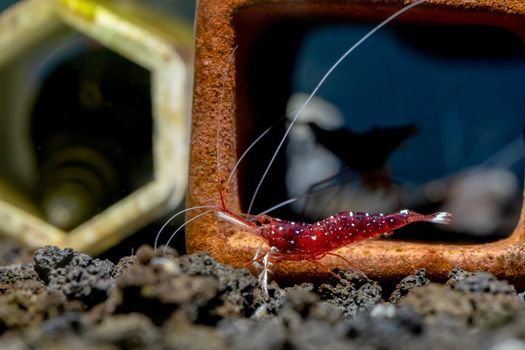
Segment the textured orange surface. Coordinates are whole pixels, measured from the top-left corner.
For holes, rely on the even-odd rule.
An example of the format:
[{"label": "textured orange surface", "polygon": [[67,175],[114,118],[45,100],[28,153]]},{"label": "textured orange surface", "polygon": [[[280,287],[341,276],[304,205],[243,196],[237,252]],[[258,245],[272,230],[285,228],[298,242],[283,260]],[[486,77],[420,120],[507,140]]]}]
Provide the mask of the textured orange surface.
[{"label": "textured orange surface", "polygon": [[[242,89],[236,86],[243,77],[236,77],[236,72],[245,57],[239,55],[229,63],[231,53],[236,45],[248,45],[249,35],[235,32],[234,21],[247,21],[254,32],[274,21],[291,17],[334,19],[355,18],[380,21],[408,2],[384,0],[356,1],[294,1],[200,0],[198,5],[193,113],[190,164],[188,206],[205,205],[219,205],[218,179],[225,181],[242,146],[240,141],[249,126],[250,107]],[[395,280],[413,272],[416,268],[425,267],[432,278],[444,278],[452,267],[459,266],[468,270],[485,270],[519,284],[525,275],[525,227],[523,212],[520,223],[509,238],[493,243],[472,245],[430,244],[382,240],[373,240],[345,247],[336,251],[373,279]],[[395,21],[409,23],[490,24],[509,28],[525,39],[525,0],[429,0]],[[256,237],[239,231],[238,227],[220,221],[210,213],[203,219],[189,225],[187,232],[187,247],[190,252],[207,251],[219,261],[236,266],[246,266],[260,243]],[[282,262],[273,268],[276,279],[302,280],[322,277],[327,273],[309,262]],[[240,212],[238,187],[235,178],[232,185],[225,189],[226,206],[233,212]],[[327,257],[322,263],[331,268],[344,265],[337,258]],[[220,164],[217,164],[217,136],[219,136]]]}]

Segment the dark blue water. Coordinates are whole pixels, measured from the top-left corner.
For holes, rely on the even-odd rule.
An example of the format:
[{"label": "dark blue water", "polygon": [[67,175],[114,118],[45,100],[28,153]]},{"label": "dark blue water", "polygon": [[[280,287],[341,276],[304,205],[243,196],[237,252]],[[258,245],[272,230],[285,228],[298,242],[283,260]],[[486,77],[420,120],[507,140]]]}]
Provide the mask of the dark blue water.
[{"label": "dark blue water", "polygon": [[[525,121],[525,51],[518,37],[507,31],[485,27],[475,30],[464,27],[426,30],[416,27],[402,31],[389,29],[380,31],[349,56],[327,81],[318,94],[338,107],[345,116],[345,126],[359,133],[378,126],[396,126],[413,123],[417,124],[418,132],[393,154],[389,162],[393,179],[407,183],[422,183],[456,172],[461,169],[483,164],[511,169],[523,184],[523,147],[522,138]],[[310,92],[330,66],[344,51],[371,29],[368,25],[318,27],[306,37],[299,52],[293,77],[293,89],[298,92]],[[419,30],[423,33],[418,36],[412,35]]]}]

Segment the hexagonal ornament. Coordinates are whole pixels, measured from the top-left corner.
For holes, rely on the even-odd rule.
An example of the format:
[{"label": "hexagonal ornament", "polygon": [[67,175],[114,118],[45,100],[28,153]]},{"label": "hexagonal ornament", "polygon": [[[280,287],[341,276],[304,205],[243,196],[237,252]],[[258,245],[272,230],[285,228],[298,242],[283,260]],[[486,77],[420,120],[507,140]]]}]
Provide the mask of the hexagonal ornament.
[{"label": "hexagonal ornament", "polygon": [[[33,248],[44,245],[66,246],[94,254],[101,252],[118,242],[135,230],[180,204],[184,196],[187,178],[188,136],[191,86],[190,69],[192,40],[191,29],[183,23],[146,10],[139,3],[116,1],[111,2],[90,0],[30,0],[17,3],[0,14],[0,70],[9,70],[10,75],[20,77],[18,73],[10,70],[14,63],[23,61],[47,41],[52,43],[55,38],[68,29],[79,32],[151,72],[151,97],[153,125],[152,145],[153,169],[152,180],[68,232],[50,224],[36,214],[30,201],[0,182],[0,232],[16,239]],[[0,108],[0,128],[4,128],[5,137],[0,143],[0,160],[5,156],[15,158],[27,151],[28,145],[27,136],[19,132],[21,120],[27,118],[29,101],[15,106],[5,97],[5,105]],[[0,89],[7,94],[16,94],[17,87],[3,84]]]}]

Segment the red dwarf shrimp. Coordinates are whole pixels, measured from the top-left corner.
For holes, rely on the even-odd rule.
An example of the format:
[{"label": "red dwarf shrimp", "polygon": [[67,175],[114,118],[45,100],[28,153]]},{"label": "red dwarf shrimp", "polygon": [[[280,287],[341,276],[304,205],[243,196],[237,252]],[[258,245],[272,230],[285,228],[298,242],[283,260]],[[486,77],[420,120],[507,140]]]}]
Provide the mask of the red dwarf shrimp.
[{"label": "red dwarf shrimp", "polygon": [[[373,214],[349,211],[345,211],[313,223],[304,223],[287,221],[264,215],[259,215],[247,220],[240,216],[222,210],[217,212],[218,217],[233,224],[241,225],[249,232],[262,238],[272,248],[262,257],[263,269],[259,277],[259,281],[264,292],[267,293],[267,280],[268,262],[271,258],[275,260],[312,261],[318,261],[335,250],[346,245],[367,239],[390,234],[394,230],[415,222],[427,222],[443,224],[448,224],[451,219],[451,214],[442,212],[426,215],[407,210],[402,210],[398,213],[384,214]],[[254,258],[255,263],[259,258],[259,251]]]},{"label": "red dwarf shrimp", "polygon": [[[372,214],[349,211],[342,212],[311,224],[281,220],[264,214],[255,215],[245,214],[234,214],[226,208],[221,184],[219,181],[220,206],[202,206],[185,209],[185,212],[204,208],[209,209],[190,219],[173,233],[167,243],[168,244],[176,233],[186,224],[214,211],[220,220],[242,227],[245,231],[261,238],[262,242],[252,261],[257,270],[263,267],[258,276],[260,285],[266,295],[270,260],[277,261],[288,260],[317,262],[327,255],[336,255],[333,251],[346,245],[363,240],[389,234],[394,230],[414,222],[427,222],[443,224],[450,223],[451,215],[445,212],[440,212],[428,215],[419,214],[409,210],[403,210],[397,213],[387,214]],[[291,129],[306,106],[333,71],[350,53],[379,29],[395,18],[427,0],[419,0],[404,7],[379,24],[350,48],[336,61],[319,82],[304,104],[296,111],[256,188],[246,213],[250,213],[259,189]],[[227,187],[239,163],[249,150],[267,131],[262,135],[258,137],[248,148],[236,163],[225,184]],[[270,247],[268,251],[260,253],[264,242]],[[217,144],[217,158],[220,159]]]}]

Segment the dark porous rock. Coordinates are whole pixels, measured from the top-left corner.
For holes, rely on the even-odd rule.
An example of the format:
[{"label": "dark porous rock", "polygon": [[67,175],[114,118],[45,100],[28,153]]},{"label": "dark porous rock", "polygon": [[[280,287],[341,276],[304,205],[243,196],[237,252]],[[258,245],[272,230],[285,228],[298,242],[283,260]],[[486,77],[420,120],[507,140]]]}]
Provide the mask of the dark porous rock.
[{"label": "dark porous rock", "polygon": [[414,339],[421,337],[424,331],[424,322],[420,315],[408,308],[396,309],[395,305],[390,305],[394,311],[391,315],[384,314],[380,316],[373,316],[369,314],[362,313],[355,318],[351,320],[346,331],[346,335],[351,341],[350,348],[363,349],[405,349],[409,348]]},{"label": "dark porous rock", "polygon": [[117,286],[107,304],[107,312],[125,313],[140,312],[150,317],[156,325],[160,325],[166,321],[176,309],[183,312],[188,319],[194,322],[213,323],[217,316],[205,311],[212,308],[211,303],[215,305],[219,286],[218,280],[212,276],[193,276],[183,273],[179,262],[176,257],[159,255],[148,247],[141,247],[137,253],[140,258],[132,265],[127,268],[117,279]]},{"label": "dark porous rock", "polygon": [[320,301],[311,307],[309,316],[310,318],[321,319],[333,325],[334,325],[344,320],[344,313],[342,309],[326,301]]},{"label": "dark porous rock", "polygon": [[257,283],[257,281],[249,271],[245,269],[235,269],[230,266],[215,262],[213,258],[207,254],[203,253],[197,253],[192,255],[182,256],[179,260],[183,272],[191,275],[214,276],[218,278],[219,284],[221,290],[231,289],[242,290],[253,288]]},{"label": "dark porous rock", "polygon": [[[268,289],[270,295],[267,297],[259,296],[259,291],[255,291],[257,295],[252,306],[248,306],[248,314],[255,319],[261,319],[276,315],[280,311],[284,308],[293,310],[299,313],[301,317],[306,317],[308,314],[311,307],[317,304],[319,297],[316,293],[313,292],[314,288],[313,284],[307,283],[281,289],[275,282],[271,282]],[[250,308],[257,307],[252,313]]]},{"label": "dark porous rock", "polygon": [[32,264],[29,263],[25,264],[17,264],[5,266],[0,267],[0,286],[3,284],[10,285],[20,281],[29,280],[34,280],[38,278],[38,276],[34,269]]},{"label": "dark porous rock", "polygon": [[349,271],[341,270],[339,273],[340,278],[332,277],[328,283],[322,284],[319,288],[319,292],[321,299],[326,301],[343,309],[347,317],[355,317],[358,313],[370,310],[375,305],[382,302],[382,289],[378,283],[367,278],[363,273],[355,271]]},{"label": "dark porous rock", "polygon": [[4,290],[0,290],[0,334],[7,330],[13,330],[39,324],[50,317],[60,313],[68,309],[75,309],[74,304],[67,303],[64,295],[57,291],[48,290],[40,281],[34,280],[25,280],[13,284]]},{"label": "dark porous rock", "polygon": [[456,268],[447,284],[429,283],[425,270],[421,269],[401,280],[387,303],[383,300],[381,286],[361,273],[341,270],[320,286],[309,282],[282,288],[274,281],[268,281],[268,296],[262,292],[256,278],[245,269],[238,269],[217,263],[206,254],[200,253],[187,256],[178,256],[170,250],[155,250],[146,246],[140,248],[135,256],[124,258],[116,265],[71,250],[46,247],[36,251],[33,264],[11,265],[0,268],[0,349],[100,349],[213,349],[359,349],[406,350],[469,349],[498,350],[523,348],[525,344],[525,306],[523,295],[517,295],[512,286],[487,273],[471,273]]},{"label": "dark porous rock", "polygon": [[91,329],[85,335],[87,339],[94,343],[114,345],[121,349],[162,349],[159,339],[162,332],[158,328],[154,326],[150,319],[144,315],[136,313],[132,313],[127,315],[116,315],[105,318],[102,322]]},{"label": "dark porous rock", "polygon": [[33,346],[26,348],[29,350],[37,349],[40,350],[92,350],[118,350],[123,348],[107,344],[94,343],[90,341],[85,338],[81,338],[73,336],[61,338],[53,339],[48,339],[34,343],[36,345],[30,344]]},{"label": "dark porous rock", "polygon": [[520,292],[522,293],[517,294],[517,297],[520,302],[525,303],[525,292]]},{"label": "dark porous rock", "polygon": [[260,350],[281,349],[286,348],[287,334],[286,326],[280,318],[270,318],[258,321],[246,319],[225,319],[218,324],[218,331],[221,336],[225,338],[229,349],[247,349]]},{"label": "dark porous rock", "polygon": [[193,324],[174,319],[166,323],[163,327],[165,335],[165,341],[167,350],[168,349],[201,350],[201,349],[212,350],[223,350],[227,349],[225,339],[217,332],[215,327],[212,327]]},{"label": "dark porous rock", "polygon": [[81,313],[77,311],[67,311],[53,316],[42,323],[41,328],[42,333],[47,336],[55,334],[62,334],[70,332],[75,332],[82,326],[83,322]]},{"label": "dark porous rock", "polygon": [[499,281],[493,274],[486,272],[476,272],[474,273],[465,271],[459,268],[454,268],[449,274],[449,280],[445,283],[451,288],[460,291],[466,292],[489,293],[496,294],[500,293],[507,294],[516,294],[515,287],[506,281]]},{"label": "dark porous rock", "polygon": [[317,349],[322,348],[339,349],[348,348],[346,337],[347,326],[342,311],[338,308],[326,302],[317,302],[318,296],[309,290],[308,285],[303,287],[298,286],[284,289],[284,300],[282,306],[274,316],[261,319],[244,319],[236,318],[224,319],[217,324],[217,332],[225,339],[230,349],[279,349],[283,348],[304,349]]},{"label": "dark porous rock", "polygon": [[40,278],[47,285],[50,290],[56,290],[62,292],[69,299],[74,299],[82,301],[86,306],[91,307],[105,300],[110,289],[114,287],[113,270],[114,264],[107,260],[94,259],[85,254],[79,253],[69,248],[63,249],[48,246],[37,250],[34,255],[34,266]]},{"label": "dark porous rock", "polygon": [[71,248],[61,249],[57,247],[53,246],[46,246],[36,250],[33,257],[34,263],[34,267],[40,278],[47,284],[50,280],[50,275],[55,269],[60,268],[66,267],[71,261],[75,255],[75,251]]},{"label": "dark porous rock", "polygon": [[497,327],[501,326],[511,321],[514,314],[521,310],[525,311],[525,305],[519,302],[515,295],[502,293],[498,294],[459,291],[453,289],[443,288],[443,286],[431,283],[431,284],[414,290],[399,301],[399,306],[407,306],[411,308],[421,315],[425,319],[427,323],[435,323],[446,324],[452,327],[455,325],[464,328],[471,326],[478,328]]},{"label": "dark porous rock", "polygon": [[350,349],[350,342],[346,337],[346,325],[340,323],[335,326],[325,321],[317,319],[307,319],[300,327],[290,331],[288,343],[295,349],[309,349],[313,350],[318,349]]},{"label": "dark porous rock", "polygon": [[319,300],[319,296],[313,292],[313,285],[309,284],[304,284],[298,286],[285,288],[285,295],[284,293],[282,308],[290,308],[296,312],[304,318],[308,317],[311,309]]},{"label": "dark porous rock", "polygon": [[426,285],[431,282],[426,277],[426,270],[422,268],[417,270],[413,275],[410,275],[402,279],[396,287],[389,299],[389,302],[393,303],[397,303],[401,297],[409,293],[410,290]]},{"label": "dark porous rock", "polygon": [[121,258],[115,266],[113,270],[113,277],[116,278],[123,274],[126,270],[136,262],[136,256],[128,256]]},{"label": "dark porous rock", "polygon": [[441,322],[450,324],[451,326],[458,325],[464,326],[468,323],[470,318],[474,311],[473,306],[468,298],[462,293],[452,290],[444,288],[440,285],[432,283],[425,286],[414,290],[398,302],[399,307],[409,307],[420,315],[429,323],[437,323]]},{"label": "dark porous rock", "polygon": [[[258,319],[276,315],[286,301],[287,292],[287,288],[281,289],[275,281],[271,281],[268,285],[268,295],[264,295],[260,288],[256,287],[252,296],[253,301],[246,309],[246,315]],[[289,288],[304,287],[307,285],[303,283],[301,286],[295,286]],[[310,287],[305,287],[310,290]]]},{"label": "dark porous rock", "polygon": [[[218,316],[225,317],[235,317],[241,315],[245,316],[251,314],[258,306],[253,304],[262,303],[265,299],[258,285],[257,279],[246,269],[236,269],[226,265],[215,262],[209,255],[202,253],[198,253],[181,257],[177,259],[183,272],[191,276],[208,276],[218,279],[218,284],[219,298],[218,303],[221,305],[217,309]],[[273,293],[272,288],[273,283],[269,288],[271,294]]]}]

